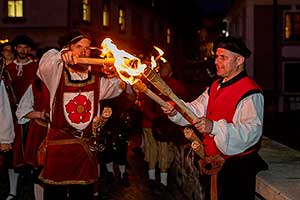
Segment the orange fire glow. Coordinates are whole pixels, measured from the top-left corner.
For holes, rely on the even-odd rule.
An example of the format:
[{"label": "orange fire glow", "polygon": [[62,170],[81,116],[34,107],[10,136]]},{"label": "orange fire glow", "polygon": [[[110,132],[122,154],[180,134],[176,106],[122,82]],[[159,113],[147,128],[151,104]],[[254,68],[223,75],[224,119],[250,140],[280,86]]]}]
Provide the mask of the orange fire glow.
[{"label": "orange fire glow", "polygon": [[[111,38],[107,38],[103,40],[101,45],[102,49],[102,54],[115,58],[115,62],[114,65],[118,73],[120,78],[124,81],[132,85],[139,81],[142,74],[147,66],[146,64],[142,63],[140,59],[123,50],[119,50],[115,44],[113,44]],[[158,59],[163,59],[162,56],[164,52],[160,49],[159,48],[154,46],[155,49],[159,52],[159,56],[155,59],[152,55],[151,60],[151,68],[153,69],[157,67],[157,63],[156,63]]]}]

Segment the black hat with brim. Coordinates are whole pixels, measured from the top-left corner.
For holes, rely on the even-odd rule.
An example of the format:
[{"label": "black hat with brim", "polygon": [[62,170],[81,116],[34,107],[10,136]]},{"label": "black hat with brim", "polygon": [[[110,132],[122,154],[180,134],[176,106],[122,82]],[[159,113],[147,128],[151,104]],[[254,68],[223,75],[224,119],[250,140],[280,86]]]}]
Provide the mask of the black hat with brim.
[{"label": "black hat with brim", "polygon": [[13,47],[17,47],[16,46],[21,44],[26,45],[27,45],[32,48],[34,47],[34,43],[32,39],[26,35],[19,35],[15,37],[12,41],[12,43]]},{"label": "black hat with brim", "polygon": [[233,52],[241,55],[246,58],[249,58],[251,54],[251,52],[241,38],[233,37],[234,36],[229,36],[227,37],[219,37],[215,40],[213,49],[215,53],[217,49],[218,48],[222,48]]}]

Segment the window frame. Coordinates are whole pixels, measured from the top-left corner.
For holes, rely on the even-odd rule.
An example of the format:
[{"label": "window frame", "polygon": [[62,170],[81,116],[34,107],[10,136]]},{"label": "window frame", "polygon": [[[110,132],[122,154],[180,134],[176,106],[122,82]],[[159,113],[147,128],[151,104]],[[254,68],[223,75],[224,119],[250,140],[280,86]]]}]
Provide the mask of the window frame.
[{"label": "window frame", "polygon": [[[121,4],[118,8],[118,23],[119,33],[125,33],[126,31],[126,10],[124,6],[122,5]],[[123,18],[120,14],[121,9],[123,12]],[[122,21],[122,22],[119,21],[123,20]]]},{"label": "window frame", "polygon": [[[300,10],[287,10],[283,12],[283,37],[282,37],[284,42],[292,42],[292,43],[296,42],[300,42]],[[291,35],[290,38],[287,38],[286,36],[286,32],[287,24],[286,26],[287,21],[286,20],[286,16],[289,14],[298,14],[299,16],[299,21],[297,22],[299,27],[299,31],[298,35],[295,35],[294,37],[296,37],[295,39],[291,38],[292,36],[293,38],[293,29],[292,31],[291,29]],[[292,29],[293,27],[293,24],[294,20],[291,25]]]},{"label": "window frame", "polygon": [[[109,29],[111,25],[111,6],[110,1],[106,0],[105,0],[103,4],[102,17],[102,27],[105,29]],[[107,26],[105,23],[104,25],[105,21],[104,22],[105,18],[106,17],[108,18],[107,22]]]},{"label": "window frame", "polygon": [[[2,21],[4,24],[13,23],[24,23],[26,22],[26,18],[24,17],[26,13],[25,12],[25,8],[24,10],[25,4],[24,0],[6,0],[4,4],[4,10],[3,8],[4,18],[3,16]],[[16,3],[18,1],[22,2],[22,16],[16,17],[18,16],[13,17],[15,16],[8,16],[9,12],[9,10],[8,5],[10,1]]]},{"label": "window frame", "polygon": [[[81,15],[82,13],[81,19],[82,21],[90,23],[88,22],[91,22],[91,1],[89,0],[83,0],[81,1],[82,3],[82,10]],[[85,13],[83,12],[88,11]],[[87,17],[87,19],[84,18]]]}]

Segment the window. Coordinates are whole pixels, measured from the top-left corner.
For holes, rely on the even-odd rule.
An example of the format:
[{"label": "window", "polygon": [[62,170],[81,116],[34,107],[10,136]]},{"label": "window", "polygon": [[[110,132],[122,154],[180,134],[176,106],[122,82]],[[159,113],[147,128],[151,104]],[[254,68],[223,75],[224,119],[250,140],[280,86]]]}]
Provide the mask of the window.
[{"label": "window", "polygon": [[82,0],[82,19],[83,21],[87,21],[90,22],[91,17],[90,10],[90,6],[91,8],[90,3],[90,1],[88,0]]},{"label": "window", "polygon": [[284,16],[285,16],[284,21],[284,39],[287,41],[300,41],[300,12],[297,12],[293,11],[295,12],[286,12]]},{"label": "window", "polygon": [[118,18],[119,32],[121,33],[125,32],[125,11],[123,7],[120,7],[119,10]]},{"label": "window", "polygon": [[23,0],[8,0],[7,5],[8,6],[7,9],[8,9],[7,12],[8,15],[6,16],[14,18],[17,17],[23,17]]},{"label": "window", "polygon": [[102,23],[103,27],[109,27],[110,25],[110,6],[109,1],[105,1],[103,9],[103,19]]},{"label": "window", "polygon": [[169,28],[167,28],[166,33],[166,43],[169,44],[171,43],[171,29]]}]

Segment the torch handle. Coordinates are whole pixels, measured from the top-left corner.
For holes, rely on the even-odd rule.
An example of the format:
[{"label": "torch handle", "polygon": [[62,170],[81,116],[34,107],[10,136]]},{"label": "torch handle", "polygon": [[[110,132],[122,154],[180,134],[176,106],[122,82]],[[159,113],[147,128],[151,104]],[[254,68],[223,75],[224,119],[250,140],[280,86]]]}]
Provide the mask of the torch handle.
[{"label": "torch handle", "polygon": [[149,67],[146,67],[143,74],[160,92],[166,96],[167,96],[178,106],[179,110],[180,113],[187,118],[187,120],[191,123],[193,123],[193,120],[197,118],[197,116],[185,105],[183,101],[176,96],[172,90],[163,80],[158,74]]},{"label": "torch handle", "polygon": [[84,64],[99,65],[104,65],[109,66],[114,64],[115,60],[114,58],[78,58],[77,61],[77,63]]},{"label": "torch handle", "polygon": [[149,89],[148,89],[146,85],[140,81],[139,81],[133,85],[134,88],[144,93],[150,98],[163,107],[167,107],[166,108],[169,106],[167,102],[166,102],[160,97],[153,92]]}]

